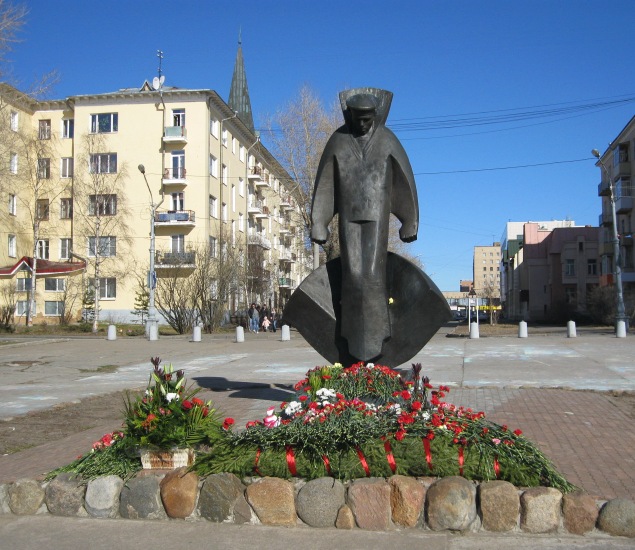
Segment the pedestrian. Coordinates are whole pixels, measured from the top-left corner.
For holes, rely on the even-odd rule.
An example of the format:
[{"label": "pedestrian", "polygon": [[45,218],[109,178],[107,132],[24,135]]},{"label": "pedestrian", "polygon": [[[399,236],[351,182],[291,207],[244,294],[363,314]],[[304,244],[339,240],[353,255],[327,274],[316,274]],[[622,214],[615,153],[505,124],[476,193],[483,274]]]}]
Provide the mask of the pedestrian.
[{"label": "pedestrian", "polygon": [[275,333],[277,329],[277,314],[275,308],[272,308],[271,313],[271,331]]},{"label": "pedestrian", "polygon": [[267,332],[271,324],[271,323],[268,316],[265,315],[262,322],[262,327],[264,332]]},{"label": "pedestrian", "polygon": [[250,330],[255,333],[259,332],[258,331],[259,325],[259,312],[257,307],[255,303],[252,303],[249,311],[250,321]]}]

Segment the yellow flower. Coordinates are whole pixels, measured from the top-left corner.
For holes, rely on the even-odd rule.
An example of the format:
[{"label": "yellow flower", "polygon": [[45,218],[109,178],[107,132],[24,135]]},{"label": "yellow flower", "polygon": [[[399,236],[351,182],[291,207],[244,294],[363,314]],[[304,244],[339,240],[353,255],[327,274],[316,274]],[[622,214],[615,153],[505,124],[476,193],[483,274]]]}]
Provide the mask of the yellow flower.
[{"label": "yellow flower", "polygon": [[389,297],[388,302],[390,305],[393,304],[394,301],[392,297]]}]

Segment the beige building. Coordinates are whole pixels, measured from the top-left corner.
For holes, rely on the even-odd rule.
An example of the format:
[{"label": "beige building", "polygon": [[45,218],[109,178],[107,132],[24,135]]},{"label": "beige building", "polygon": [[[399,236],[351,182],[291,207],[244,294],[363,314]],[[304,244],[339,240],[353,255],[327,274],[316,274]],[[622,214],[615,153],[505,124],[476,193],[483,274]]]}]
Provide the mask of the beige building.
[{"label": "beige building", "polygon": [[[58,101],[37,102],[5,84],[0,90],[3,117],[0,152],[5,160],[0,175],[2,237],[0,241],[0,284],[10,293],[15,288],[15,322],[24,322],[29,309],[30,277],[34,256],[37,273],[35,322],[52,320],[73,308],[73,319],[83,307],[77,295],[71,305],[68,295],[71,286],[96,289],[101,320],[115,322],[129,321],[142,283],[158,279],[190,275],[201,255],[210,255],[212,266],[236,260],[241,266],[227,293],[225,308],[230,312],[246,308],[252,300],[281,310],[292,291],[306,275],[309,262],[304,244],[304,227],[291,193],[295,183],[256,137],[250,117],[241,117],[212,90],[195,90],[153,86],[146,82],[141,86],[102,94],[74,96]],[[152,223],[155,231],[155,277],[149,275]]]},{"label": "beige building", "polygon": [[474,246],[473,269],[473,286],[474,290],[479,297],[498,301],[500,297],[500,271],[501,247],[499,241],[490,246]]}]

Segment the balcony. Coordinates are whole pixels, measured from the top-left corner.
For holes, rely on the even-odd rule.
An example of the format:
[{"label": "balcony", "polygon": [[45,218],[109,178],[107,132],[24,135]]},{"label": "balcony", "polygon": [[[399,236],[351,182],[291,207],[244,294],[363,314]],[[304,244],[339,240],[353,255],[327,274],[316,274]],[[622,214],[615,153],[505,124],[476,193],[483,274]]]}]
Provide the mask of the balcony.
[{"label": "balcony", "polygon": [[614,179],[616,180],[622,177],[631,177],[631,163],[628,161],[622,161],[614,165],[613,169],[614,175]]},{"label": "balcony", "polygon": [[613,243],[611,242],[601,242],[599,243],[598,244],[598,253],[601,257],[602,256],[606,255],[611,256],[613,255]]},{"label": "balcony", "polygon": [[289,228],[285,226],[281,226],[279,229],[279,234],[282,236],[289,235],[291,232]]},{"label": "balcony", "polygon": [[177,211],[157,212],[155,215],[155,227],[174,227],[176,226],[181,227],[195,227],[195,212],[191,210],[179,210]]},{"label": "balcony", "polygon": [[615,202],[616,209],[617,214],[624,214],[630,212],[633,208],[633,198],[629,196],[623,196],[616,199],[616,204]]},{"label": "balcony", "polygon": [[183,126],[170,126],[164,128],[163,143],[187,143],[187,129]]},{"label": "balcony", "polygon": [[610,188],[609,183],[608,181],[603,179],[598,186],[598,196],[610,196]]},{"label": "balcony", "polygon": [[250,169],[250,170],[248,174],[248,180],[256,185],[260,182],[262,181],[262,170],[259,166],[255,166]]},{"label": "balcony", "polygon": [[280,197],[280,208],[286,210],[291,210],[295,208],[295,204],[292,198],[287,194],[281,194]]},{"label": "balcony", "polygon": [[296,254],[291,252],[287,250],[283,250],[279,251],[279,261],[284,264],[290,264],[295,263],[296,259]]},{"label": "balcony", "polygon": [[155,258],[155,269],[173,269],[178,268],[182,269],[189,268],[194,268],[195,266],[196,252],[157,252]]},{"label": "balcony", "polygon": [[166,168],[163,175],[162,182],[164,186],[183,186],[187,185],[186,175],[186,171],[185,167],[179,167],[175,168]]},{"label": "balcony", "polygon": [[610,212],[602,212],[599,217],[598,224],[600,227],[605,226],[611,226],[612,224],[612,216]]},{"label": "balcony", "polygon": [[272,247],[271,241],[265,237],[259,234],[254,234],[252,235],[248,235],[248,245],[252,245],[261,246],[263,249],[270,250]]},{"label": "balcony", "polygon": [[285,277],[279,277],[279,287],[282,288],[288,288],[290,289],[295,288],[295,281],[292,279]]},{"label": "balcony", "polygon": [[255,217],[262,214],[263,208],[263,201],[255,198],[252,194],[249,197],[247,210],[248,214]]}]

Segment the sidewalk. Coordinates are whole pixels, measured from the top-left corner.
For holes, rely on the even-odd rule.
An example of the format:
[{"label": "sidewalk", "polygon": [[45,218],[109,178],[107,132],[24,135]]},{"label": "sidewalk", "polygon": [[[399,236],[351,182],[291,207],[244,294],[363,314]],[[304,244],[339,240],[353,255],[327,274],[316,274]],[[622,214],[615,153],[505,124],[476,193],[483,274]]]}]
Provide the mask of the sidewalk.
[{"label": "sidewalk", "polygon": [[[421,362],[432,383],[452,386],[447,401],[485,411],[489,419],[521,430],[547,454],[566,478],[597,498],[635,498],[635,435],[632,426],[635,410],[617,406],[611,394],[593,390],[635,391],[635,339],[596,335],[568,339],[558,334],[521,339],[513,338],[464,339],[438,334],[412,362]],[[157,356],[185,370],[188,378],[201,386],[223,416],[233,416],[239,426],[250,420],[262,418],[269,404],[277,405],[292,395],[291,387],[310,367],[326,363],[293,332],[292,342],[280,342],[279,334],[247,335],[245,344],[237,344],[230,338],[204,338],[202,343],[192,343],[184,338],[148,342],[144,340],[74,340],[36,345],[3,347],[0,363],[5,378],[0,393],[0,417],[6,419],[10,410],[78,399],[99,393],[146,386],[150,356]],[[113,403],[112,421],[63,439],[0,458],[0,483],[26,477],[35,478],[85,453],[100,436],[119,427],[116,420],[119,403]],[[104,372],[100,365],[117,365],[117,372]],[[32,397],[20,402],[15,395]]]}]

